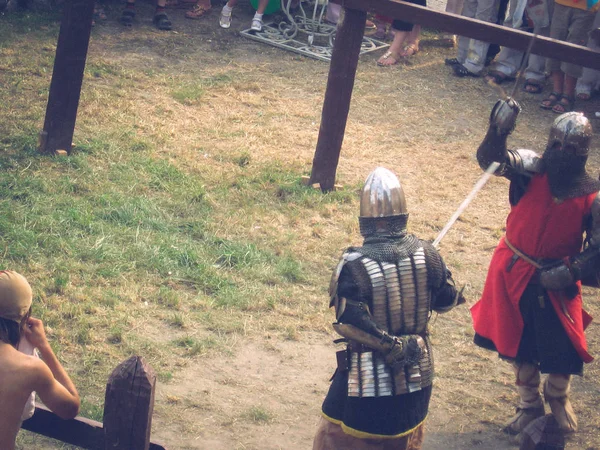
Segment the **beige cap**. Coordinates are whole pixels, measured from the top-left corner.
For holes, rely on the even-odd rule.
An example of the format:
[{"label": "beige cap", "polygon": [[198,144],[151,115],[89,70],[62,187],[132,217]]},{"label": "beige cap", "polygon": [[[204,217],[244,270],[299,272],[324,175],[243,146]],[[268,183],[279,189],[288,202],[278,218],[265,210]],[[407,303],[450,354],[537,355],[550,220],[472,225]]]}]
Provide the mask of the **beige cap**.
[{"label": "beige cap", "polygon": [[21,275],[13,271],[8,270],[6,271],[0,271],[0,317],[6,319],[15,321],[19,323],[27,315],[32,303],[32,290],[27,280]]}]

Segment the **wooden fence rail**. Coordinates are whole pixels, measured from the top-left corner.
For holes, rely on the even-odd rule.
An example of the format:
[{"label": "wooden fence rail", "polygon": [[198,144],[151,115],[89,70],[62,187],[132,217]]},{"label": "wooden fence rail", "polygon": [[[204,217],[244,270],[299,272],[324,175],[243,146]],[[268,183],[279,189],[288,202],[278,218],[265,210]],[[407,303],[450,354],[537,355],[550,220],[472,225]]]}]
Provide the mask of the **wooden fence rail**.
[{"label": "wooden fence rail", "polygon": [[37,406],[34,415],[22,424],[23,429],[73,445],[86,449],[97,450],[167,450],[161,445],[150,441],[150,435],[156,377],[154,371],[141,357],[133,356],[116,367],[108,380],[106,392],[103,423],[78,416],[70,420],[63,420],[43,406]]}]

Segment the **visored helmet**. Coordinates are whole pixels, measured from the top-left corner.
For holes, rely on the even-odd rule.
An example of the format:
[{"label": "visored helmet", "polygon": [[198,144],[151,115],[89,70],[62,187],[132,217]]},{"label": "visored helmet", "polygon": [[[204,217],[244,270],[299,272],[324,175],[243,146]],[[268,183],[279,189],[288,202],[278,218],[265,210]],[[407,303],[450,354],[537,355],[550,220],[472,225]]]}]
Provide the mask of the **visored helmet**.
[{"label": "visored helmet", "polygon": [[550,131],[548,144],[547,148],[556,147],[558,143],[563,151],[579,156],[588,156],[589,152],[590,142],[592,134],[592,127],[588,120],[582,113],[576,112],[569,112],[561,115],[554,121]]},{"label": "visored helmet", "polygon": [[[389,169],[379,167],[370,173],[366,180],[360,196],[360,215],[359,219],[362,236],[369,236],[377,233],[392,234],[401,234],[405,232],[407,217],[407,210],[406,201],[403,189],[397,177]],[[386,221],[376,220],[382,218],[390,218]]]}]

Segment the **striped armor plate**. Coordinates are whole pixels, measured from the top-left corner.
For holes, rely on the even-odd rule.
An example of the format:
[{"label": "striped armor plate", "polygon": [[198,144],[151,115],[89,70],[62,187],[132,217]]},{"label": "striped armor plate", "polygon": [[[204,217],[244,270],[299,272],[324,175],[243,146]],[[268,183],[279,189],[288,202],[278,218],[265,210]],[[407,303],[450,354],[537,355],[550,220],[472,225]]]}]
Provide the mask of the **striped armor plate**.
[{"label": "striped armor plate", "polygon": [[406,367],[394,375],[391,369],[385,362],[383,355],[376,352],[350,352],[350,366],[348,384],[348,395],[355,397],[375,397],[397,395],[417,391],[432,384],[433,362],[429,339],[426,334],[431,302],[431,294],[427,284],[427,265],[424,251],[422,247],[415,252],[397,263],[381,262],[362,256],[361,260],[370,278],[372,290],[372,315],[380,328],[395,336],[414,334],[422,335],[422,357],[416,365]]}]

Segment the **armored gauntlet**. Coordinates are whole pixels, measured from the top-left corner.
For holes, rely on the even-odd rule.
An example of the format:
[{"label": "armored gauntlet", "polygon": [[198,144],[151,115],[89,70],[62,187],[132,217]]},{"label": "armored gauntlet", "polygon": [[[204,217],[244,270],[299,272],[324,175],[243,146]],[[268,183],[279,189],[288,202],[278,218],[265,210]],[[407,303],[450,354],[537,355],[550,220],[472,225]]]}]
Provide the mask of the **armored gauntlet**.
[{"label": "armored gauntlet", "polygon": [[499,135],[506,135],[512,132],[516,124],[517,117],[521,110],[521,106],[513,98],[509,98],[506,100],[498,100],[492,110],[490,117],[490,127],[494,127],[496,131]]}]

